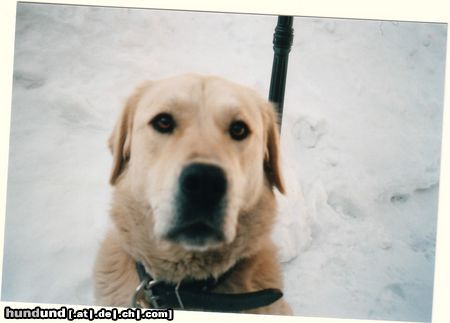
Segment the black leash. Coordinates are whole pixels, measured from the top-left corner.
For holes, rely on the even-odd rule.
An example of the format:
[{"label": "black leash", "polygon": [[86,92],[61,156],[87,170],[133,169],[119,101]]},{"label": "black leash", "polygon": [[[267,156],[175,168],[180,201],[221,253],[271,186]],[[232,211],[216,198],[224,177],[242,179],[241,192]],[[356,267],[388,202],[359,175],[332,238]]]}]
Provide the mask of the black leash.
[{"label": "black leash", "polygon": [[211,278],[204,280],[184,281],[177,285],[162,281],[153,280],[141,263],[137,262],[136,267],[139,278],[141,282],[137,288],[132,300],[131,307],[142,307],[139,303],[143,300],[152,308],[169,308],[227,312],[238,312],[269,305],[282,297],[282,292],[278,289],[266,289],[254,292],[232,294],[214,293],[209,291],[228,277],[232,269],[227,272],[218,279]]}]

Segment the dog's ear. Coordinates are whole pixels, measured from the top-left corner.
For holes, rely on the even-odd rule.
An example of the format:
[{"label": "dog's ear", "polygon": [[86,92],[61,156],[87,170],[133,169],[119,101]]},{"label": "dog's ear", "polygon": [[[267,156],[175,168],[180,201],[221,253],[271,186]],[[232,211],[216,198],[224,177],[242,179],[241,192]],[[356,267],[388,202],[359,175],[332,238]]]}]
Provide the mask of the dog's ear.
[{"label": "dog's ear", "polygon": [[280,147],[279,143],[280,141],[278,121],[277,115],[275,111],[275,107],[270,103],[265,103],[264,111],[265,113],[265,127],[266,131],[265,138],[266,148],[265,146],[264,163],[264,170],[269,182],[277,188],[279,192],[285,194],[285,186],[281,169],[280,151]]},{"label": "dog's ear", "polygon": [[124,171],[131,156],[131,136],[133,124],[133,121],[137,105],[139,101],[144,89],[150,85],[150,82],[146,82],[137,88],[133,94],[129,97],[121,114],[108,141],[108,145],[113,156],[113,165],[110,180],[110,185],[115,185],[118,178]]}]

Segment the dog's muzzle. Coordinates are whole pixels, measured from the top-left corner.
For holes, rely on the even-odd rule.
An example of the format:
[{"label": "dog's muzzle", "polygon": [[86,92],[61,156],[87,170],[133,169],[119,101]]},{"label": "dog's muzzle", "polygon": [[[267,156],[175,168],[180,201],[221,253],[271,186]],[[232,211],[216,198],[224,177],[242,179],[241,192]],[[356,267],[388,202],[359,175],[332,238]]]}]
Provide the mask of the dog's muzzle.
[{"label": "dog's muzzle", "polygon": [[224,241],[223,226],[226,203],[227,180],[224,171],[219,167],[214,165],[199,163],[193,163],[185,166],[179,177],[178,184],[178,192],[176,198],[176,214],[174,224],[167,234],[167,238],[172,241],[195,247],[204,247],[212,243],[216,243]]}]

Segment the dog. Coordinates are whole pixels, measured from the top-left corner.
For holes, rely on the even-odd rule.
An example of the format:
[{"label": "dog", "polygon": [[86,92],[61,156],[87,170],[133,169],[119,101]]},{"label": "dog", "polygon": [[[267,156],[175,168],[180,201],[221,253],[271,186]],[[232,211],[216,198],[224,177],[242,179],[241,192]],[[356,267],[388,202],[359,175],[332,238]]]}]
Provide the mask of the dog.
[{"label": "dog", "polygon": [[[139,306],[182,308],[186,309],[291,315],[291,308],[281,295],[282,277],[276,249],[270,237],[276,214],[275,188],[283,194],[285,189],[280,166],[279,139],[277,117],[274,106],[253,90],[216,76],[186,74],[155,81],[146,81],[130,96],[109,140],[113,161],[110,183],[113,187],[113,197],[110,215],[114,225],[107,233],[98,253],[94,270],[96,304],[106,306],[129,307],[133,298]],[[165,297],[168,304],[159,304]],[[159,282],[162,289],[156,294]]]}]

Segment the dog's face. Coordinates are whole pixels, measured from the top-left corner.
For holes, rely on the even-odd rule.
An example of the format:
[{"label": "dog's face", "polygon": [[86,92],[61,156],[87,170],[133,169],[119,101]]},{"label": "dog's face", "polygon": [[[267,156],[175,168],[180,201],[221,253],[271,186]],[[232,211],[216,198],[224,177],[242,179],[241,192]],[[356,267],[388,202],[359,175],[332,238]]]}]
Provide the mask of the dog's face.
[{"label": "dog's face", "polygon": [[282,193],[284,189],[279,167],[278,155],[278,133],[273,106],[258,96],[254,91],[216,77],[207,77],[196,75],[185,75],[159,81],[145,83],[130,97],[110,140],[114,161],[111,183],[118,186],[125,176],[134,196],[150,206],[153,226],[150,233],[160,239],[179,245],[188,250],[204,251],[232,242],[235,238],[239,216],[254,206],[266,186],[275,185]]}]

